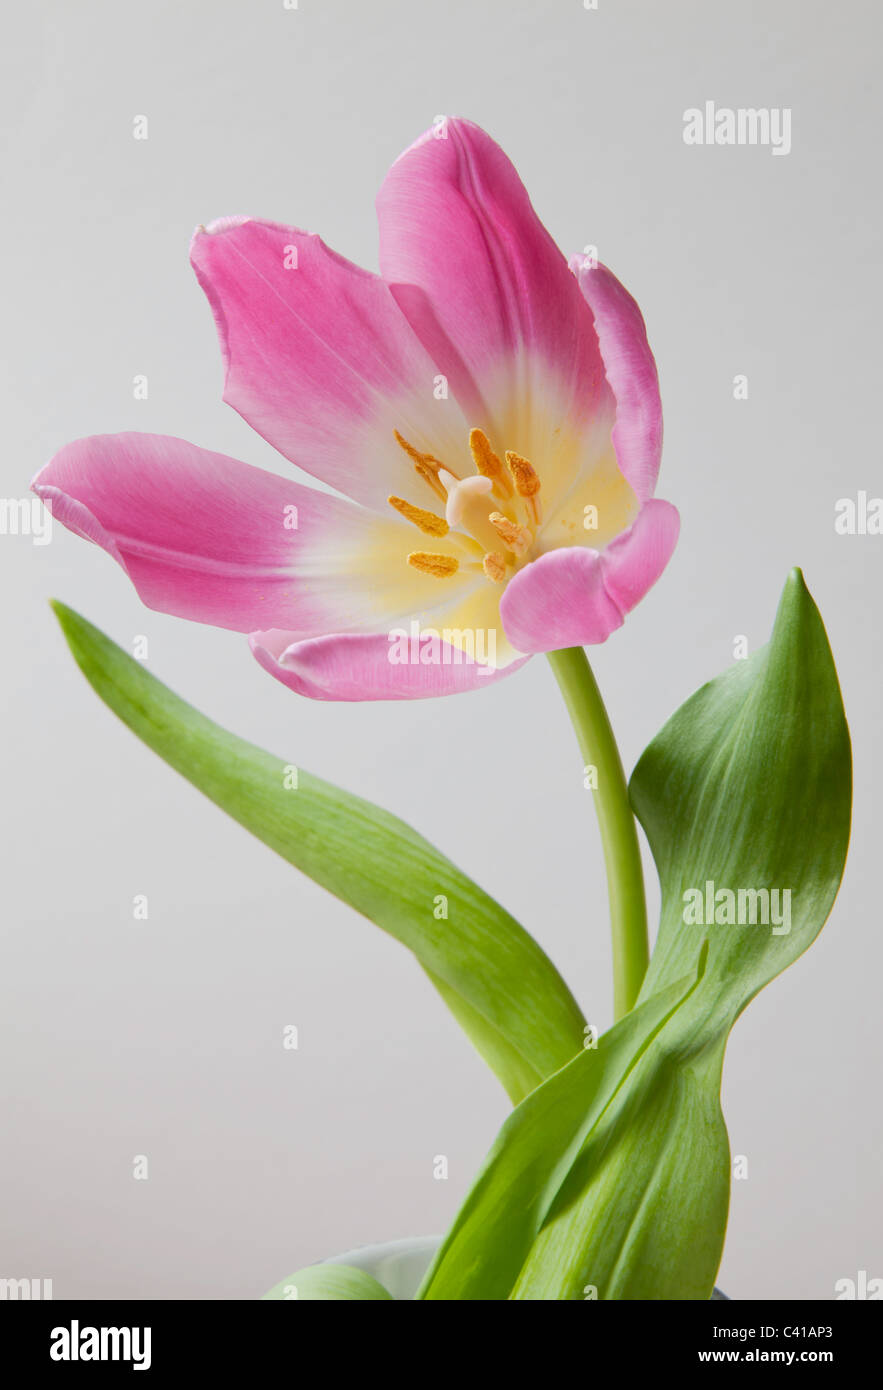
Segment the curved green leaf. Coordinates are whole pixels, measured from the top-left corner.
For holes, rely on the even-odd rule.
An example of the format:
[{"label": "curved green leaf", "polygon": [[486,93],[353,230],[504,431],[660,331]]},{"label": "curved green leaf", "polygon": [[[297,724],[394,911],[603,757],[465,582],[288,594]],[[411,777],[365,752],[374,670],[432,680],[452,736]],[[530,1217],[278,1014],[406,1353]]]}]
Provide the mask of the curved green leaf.
[{"label": "curved green leaf", "polygon": [[[648,837],[660,877],[663,897],[659,934],[641,996],[645,998],[683,972],[698,939],[710,938],[709,964],[701,1002],[695,1001],[706,1037],[729,1028],[753,996],[808,948],[823,926],[839,888],[849,840],[851,805],[851,748],[836,671],[822,620],[797,568],[786,582],[770,643],[699,690],[666,724],[638,761],[629,786],[633,805]],[[709,884],[738,895],[741,891],[744,922],[705,921]],[[690,924],[685,894],[702,891],[703,922]],[[788,920],[750,923],[765,914],[761,893],[771,893],[768,915]],[[724,899],[712,918],[728,915]]]},{"label": "curved green leaf", "polygon": [[[727,1231],[730,1171],[729,1144],[720,1104],[721,1073],[729,1030],[752,997],[810,945],[828,917],[842,875],[849,838],[851,795],[850,742],[835,668],[821,618],[798,569],[786,582],[769,645],[701,689],[675,714],[641,756],[629,790],[657,863],[662,890],[661,928],[638,1003],[648,1002],[684,975],[701,941],[708,941],[708,964],[701,983],[659,1033],[586,1143],[510,1296],[517,1298],[582,1298],[587,1284],[607,1299],[709,1299]],[[694,918],[699,889],[704,902],[700,921]],[[714,884],[710,918],[705,899]]]},{"label": "curved green leaf", "polygon": [[[578,1057],[525,1101],[508,1121],[444,1248],[449,1267],[438,1261],[426,1296],[433,1298],[448,1278],[460,1297],[489,1296],[546,1300],[605,1299],[709,1299],[722,1252],[729,1198],[729,1144],[720,1105],[721,1072],[729,1031],[751,998],[812,943],[829,913],[843,870],[848,843],[851,799],[850,743],[836,674],[822,621],[798,570],[786,583],[769,646],[703,688],[672,718],[644,753],[632,778],[631,795],[659,868],[663,900],[659,935],[637,1008],[599,1042],[599,1058],[609,1074],[595,1095],[584,1088],[589,1063]],[[730,922],[727,896],[701,921],[684,920],[695,888],[732,891],[738,917],[741,889],[745,916],[762,914],[764,892],[789,890],[787,922],[781,895],[777,920]],[[508,1180],[516,1258],[481,1247],[483,1222],[503,1246]],[[667,1014],[664,1005],[688,977],[702,943],[707,943],[708,963],[699,983]],[[542,1139],[525,1155],[524,1115],[543,1125],[560,1167],[542,1154]],[[655,1005],[665,1013],[652,1035],[623,1033]],[[534,1174],[542,1161],[534,1200],[517,1182],[518,1161]],[[635,1050],[614,1060],[614,1050],[631,1038]],[[553,1095],[556,1114],[539,1118]]]},{"label": "curved green leaf", "polygon": [[[281,856],[412,950],[477,1048],[493,1068],[515,1103],[582,1048],[584,1019],[567,986],[538,944],[510,915],[413,829],[387,812],[298,768],[296,789],[286,786],[288,763],[229,733],[179,698],[101,632],[62,603],[53,606],[78,665],[100,697],[138,737],[221,808]],[[437,920],[432,909],[439,894],[447,899],[447,920]]]}]

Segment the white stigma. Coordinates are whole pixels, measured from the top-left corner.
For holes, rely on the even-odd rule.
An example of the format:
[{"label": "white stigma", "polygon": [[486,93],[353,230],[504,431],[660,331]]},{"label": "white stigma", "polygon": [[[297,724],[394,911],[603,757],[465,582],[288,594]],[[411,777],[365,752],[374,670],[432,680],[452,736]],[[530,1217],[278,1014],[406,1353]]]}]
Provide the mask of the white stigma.
[{"label": "white stigma", "polygon": [[491,479],[482,475],[474,475],[458,480],[445,469],[439,468],[438,477],[447,491],[446,512],[446,519],[450,527],[456,528],[461,525],[471,502],[492,491],[493,483]]}]

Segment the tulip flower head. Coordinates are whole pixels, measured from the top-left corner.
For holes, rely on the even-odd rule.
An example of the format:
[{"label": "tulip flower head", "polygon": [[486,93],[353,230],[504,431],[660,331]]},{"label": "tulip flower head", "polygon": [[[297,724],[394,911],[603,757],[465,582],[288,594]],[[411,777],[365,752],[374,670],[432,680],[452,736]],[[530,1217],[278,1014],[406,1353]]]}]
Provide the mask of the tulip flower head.
[{"label": "tulip flower head", "polygon": [[[227,218],[196,231],[191,260],[215,316],[225,368],[224,399],[288,460],[332,489],[322,491],[168,436],[129,433],[89,437],[68,445],[38,474],[33,487],[66,526],[107,549],[126,570],[146,605],[181,617],[247,632],[260,664],[294,691],[322,699],[408,698],[469,689],[514,670],[532,653],[603,642],[659,577],[678,539],[677,510],[653,497],[663,437],[657,375],[639,308],[611,273],[588,256],[566,260],[536,215],[515,169],[495,142],[469,121],[438,122],[394,163],[378,195],[381,275],[370,274],[335,254],[314,234],[250,218]],[[414,660],[397,659],[394,637],[417,628]]]}]

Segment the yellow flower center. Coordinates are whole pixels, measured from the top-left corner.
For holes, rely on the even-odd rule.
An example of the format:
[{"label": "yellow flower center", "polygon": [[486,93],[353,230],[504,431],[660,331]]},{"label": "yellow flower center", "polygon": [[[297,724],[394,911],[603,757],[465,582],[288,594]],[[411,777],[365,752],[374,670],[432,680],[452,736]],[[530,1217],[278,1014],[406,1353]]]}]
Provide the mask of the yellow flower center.
[{"label": "yellow flower center", "polygon": [[450,577],[462,568],[480,570],[492,583],[505,583],[515,569],[528,560],[542,521],[539,475],[528,460],[514,451],[505,451],[506,469],[482,429],[472,429],[468,442],[476,473],[461,478],[431,454],[421,452],[396,431],[396,440],[412,461],[418,476],[445,506],[444,517],[396,496],[387,498],[392,508],[426,534],[460,543],[460,556],[423,550],[411,552],[407,558],[412,567],[439,578]]}]

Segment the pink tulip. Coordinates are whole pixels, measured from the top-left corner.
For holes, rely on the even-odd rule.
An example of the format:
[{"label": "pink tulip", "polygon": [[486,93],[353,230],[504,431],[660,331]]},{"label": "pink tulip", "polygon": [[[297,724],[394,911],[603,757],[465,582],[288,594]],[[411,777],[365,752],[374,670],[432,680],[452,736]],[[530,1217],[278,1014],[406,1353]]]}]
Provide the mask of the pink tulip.
[{"label": "pink tulip", "polygon": [[516,668],[529,653],[603,642],[659,577],[676,544],[679,517],[673,505],[653,498],[663,429],[656,371],[638,306],[608,270],[578,255],[568,264],[537,217],[515,169],[498,146],[473,123],[440,121],[394,163],[379,193],[380,277],[335,255],[317,235],[249,218],[227,218],[195,232],[190,258],[215,316],[225,367],[224,399],[289,460],[343,494],[321,492],[175,438],[133,433],[87,437],[64,447],[36,477],[33,488],[68,528],[105,548],[124,568],[148,607],[247,633],[263,667],[302,695],[341,700],[420,697],[471,688]]}]

